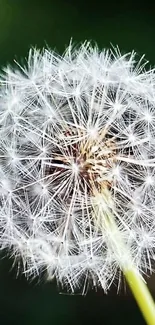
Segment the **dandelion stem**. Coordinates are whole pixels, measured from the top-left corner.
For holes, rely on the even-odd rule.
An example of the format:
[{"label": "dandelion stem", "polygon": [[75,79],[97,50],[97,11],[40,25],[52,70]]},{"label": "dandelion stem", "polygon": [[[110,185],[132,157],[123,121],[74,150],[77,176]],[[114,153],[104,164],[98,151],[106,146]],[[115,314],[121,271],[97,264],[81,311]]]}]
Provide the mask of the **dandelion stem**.
[{"label": "dandelion stem", "polygon": [[145,320],[148,325],[154,325],[155,323],[155,305],[152,297],[149,291],[147,286],[144,281],[139,274],[136,269],[137,268],[130,268],[132,269],[124,270],[123,273],[130,288],[142,313]]},{"label": "dandelion stem", "polygon": [[108,235],[109,246],[115,255],[116,261],[119,265],[129,286],[136,301],[142,313],[144,318],[146,321],[147,325],[155,325],[155,304],[147,286],[144,281],[142,277],[136,268],[133,264],[133,260],[130,251],[125,243],[121,232],[110,209],[105,210],[105,203],[110,207],[111,197],[109,192],[105,187],[100,193],[94,192],[95,196],[93,201],[94,219],[96,226],[104,233],[106,228]]}]

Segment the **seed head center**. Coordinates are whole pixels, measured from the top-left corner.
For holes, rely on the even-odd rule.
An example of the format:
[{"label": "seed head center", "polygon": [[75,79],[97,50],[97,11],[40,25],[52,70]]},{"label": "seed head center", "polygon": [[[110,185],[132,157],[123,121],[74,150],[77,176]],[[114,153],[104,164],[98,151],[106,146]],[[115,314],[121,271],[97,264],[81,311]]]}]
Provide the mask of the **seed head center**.
[{"label": "seed head center", "polygon": [[92,182],[98,186],[104,185],[103,184],[103,182],[109,183],[110,177],[109,179],[110,173],[110,171],[114,164],[115,157],[116,151],[114,145],[114,143],[109,141],[110,140],[107,140],[100,143],[91,142],[93,143],[86,143],[81,146],[79,151],[79,155],[75,158],[75,162],[77,166],[79,175],[88,182],[92,184]]}]

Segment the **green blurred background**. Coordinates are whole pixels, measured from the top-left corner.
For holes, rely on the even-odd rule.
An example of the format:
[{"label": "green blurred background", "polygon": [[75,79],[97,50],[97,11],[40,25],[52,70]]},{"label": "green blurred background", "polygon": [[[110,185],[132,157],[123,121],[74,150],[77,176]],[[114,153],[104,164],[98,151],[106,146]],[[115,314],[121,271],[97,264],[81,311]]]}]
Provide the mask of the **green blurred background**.
[{"label": "green blurred background", "polygon": [[[80,42],[86,40],[93,40],[97,42],[100,48],[105,47],[109,47],[111,43],[114,45],[119,45],[120,49],[124,52],[134,49],[141,55],[145,53],[152,66],[155,64],[155,4],[150,1],[113,1],[103,1],[96,0],[92,1],[76,0],[46,0],[42,1],[32,0],[0,0],[0,63],[2,67],[16,59],[21,60],[22,57],[26,57],[30,46],[42,47],[48,45],[52,48],[62,53],[72,36],[74,42]],[[91,291],[84,297],[59,294],[55,283],[34,282],[28,283],[22,276],[16,277],[16,270],[11,268],[12,262],[6,258],[1,260],[0,264],[0,325],[33,325],[37,324],[52,325],[61,324],[66,325],[101,324],[106,325],[119,324],[130,324],[143,325],[145,324],[136,305],[131,295],[122,290],[117,296],[117,289],[113,287],[109,294],[105,295],[101,290],[97,292]],[[149,282],[149,287],[154,294],[155,282],[153,276]]]}]

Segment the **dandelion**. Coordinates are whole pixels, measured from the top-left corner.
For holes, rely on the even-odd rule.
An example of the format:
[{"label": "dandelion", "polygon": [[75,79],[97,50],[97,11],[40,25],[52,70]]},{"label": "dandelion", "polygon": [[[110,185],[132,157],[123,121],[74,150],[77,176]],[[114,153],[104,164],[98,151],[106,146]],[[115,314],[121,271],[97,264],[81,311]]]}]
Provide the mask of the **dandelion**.
[{"label": "dandelion", "polygon": [[89,41],[75,49],[71,43],[62,57],[46,49],[40,51],[36,49],[30,50],[26,66],[7,67],[1,77],[0,86],[0,237],[1,249],[7,249],[17,261],[22,260],[24,274],[28,277],[34,277],[46,271],[48,279],[56,278],[57,282],[72,292],[81,287],[85,293],[87,281],[93,287],[101,287],[106,293],[113,282],[119,278],[120,271],[123,272],[130,286],[148,323],[152,325],[155,320],[154,304],[144,283],[141,275],[153,271],[153,262],[155,258],[155,77],[154,70],[146,71],[143,58],[136,62],[136,53],[121,54],[118,49],[100,51],[96,46],[92,47]]}]

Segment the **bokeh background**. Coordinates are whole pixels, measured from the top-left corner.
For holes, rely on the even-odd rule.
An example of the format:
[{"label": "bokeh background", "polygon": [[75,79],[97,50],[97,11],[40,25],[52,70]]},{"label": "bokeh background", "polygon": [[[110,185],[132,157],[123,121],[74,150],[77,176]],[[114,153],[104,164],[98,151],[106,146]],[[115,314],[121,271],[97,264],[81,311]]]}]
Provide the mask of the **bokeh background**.
[{"label": "bokeh background", "polygon": [[[91,40],[97,42],[100,48],[109,47],[111,44],[119,46],[122,52],[130,51],[133,49],[137,51],[139,55],[145,54],[151,65],[155,65],[155,4],[150,1],[135,1],[96,0],[92,1],[82,0],[0,0],[0,64],[2,68],[9,63],[13,63],[14,59],[21,61],[22,58],[27,56],[30,46],[35,46],[41,48],[47,45],[61,53],[62,53],[72,37],[74,42],[80,42],[86,40]],[[16,269],[11,267],[12,261],[2,256],[0,262],[0,325],[33,325],[37,324],[52,325],[70,325],[101,324],[106,325],[119,324],[127,324],[143,325],[145,324],[134,300],[128,290],[122,288],[117,295],[117,288],[115,287],[105,296],[101,289],[96,292],[90,290],[86,296],[82,297],[78,295],[74,296],[59,294],[58,289],[55,283],[47,283],[37,281],[29,283],[21,276],[16,277]],[[149,281],[149,287],[155,298],[155,277],[152,276]]]}]

